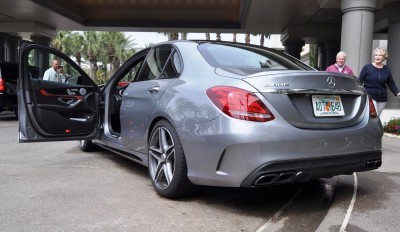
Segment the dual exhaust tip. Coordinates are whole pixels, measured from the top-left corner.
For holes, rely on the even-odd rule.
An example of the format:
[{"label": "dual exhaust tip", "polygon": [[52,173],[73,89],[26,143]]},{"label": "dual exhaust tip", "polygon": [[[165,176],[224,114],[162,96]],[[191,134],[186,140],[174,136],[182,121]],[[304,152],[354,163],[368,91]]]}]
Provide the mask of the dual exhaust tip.
[{"label": "dual exhaust tip", "polygon": [[297,176],[301,174],[301,172],[283,172],[281,173],[271,173],[263,175],[260,176],[254,183],[255,186],[262,186],[276,184],[281,184],[290,182]]},{"label": "dual exhaust tip", "polygon": [[[303,172],[299,171],[285,171],[287,172],[270,173],[262,175],[255,180],[253,184],[255,186],[263,186],[275,184],[282,184],[291,182],[298,176]],[[365,171],[372,170],[379,168],[382,164],[382,160],[378,159],[380,160],[376,160],[368,161],[365,164]]]}]

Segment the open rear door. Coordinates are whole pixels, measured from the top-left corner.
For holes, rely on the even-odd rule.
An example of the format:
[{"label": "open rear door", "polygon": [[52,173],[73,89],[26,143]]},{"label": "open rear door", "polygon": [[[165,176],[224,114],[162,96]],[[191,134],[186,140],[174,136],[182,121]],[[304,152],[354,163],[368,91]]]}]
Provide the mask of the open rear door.
[{"label": "open rear door", "polygon": [[100,93],[99,88],[91,78],[74,62],[66,55],[54,49],[44,46],[31,43],[23,40],[20,45],[19,64],[18,95],[19,141],[24,142],[52,141],[71,140],[84,140],[93,139],[98,136],[99,124],[99,115]]}]

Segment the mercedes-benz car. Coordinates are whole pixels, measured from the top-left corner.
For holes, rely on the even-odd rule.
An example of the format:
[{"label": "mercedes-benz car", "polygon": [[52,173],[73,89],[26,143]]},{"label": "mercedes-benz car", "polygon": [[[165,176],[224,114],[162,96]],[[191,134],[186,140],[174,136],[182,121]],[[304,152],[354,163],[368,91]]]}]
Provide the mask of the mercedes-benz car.
[{"label": "mercedes-benz car", "polygon": [[[180,197],[192,193],[200,186],[249,187],[261,187],[350,174],[379,168],[382,162],[381,155],[383,129],[372,102],[358,80],[352,76],[336,73],[321,72],[282,52],[262,47],[237,43],[208,41],[177,41],[165,42],[139,51],[123,64],[105,85],[99,86],[69,57],[54,49],[24,41],[20,44],[19,117],[19,142],[29,142],[77,140],[83,152],[102,147],[148,167],[150,178],[157,193],[168,198]],[[68,77],[65,82],[43,81],[43,76],[52,59],[58,59]],[[29,71],[29,66],[36,67],[36,75]]]},{"label": "mercedes-benz car", "polygon": [[17,117],[17,95],[16,88],[18,76],[18,64],[11,62],[0,62],[0,113],[3,111],[13,111]]}]

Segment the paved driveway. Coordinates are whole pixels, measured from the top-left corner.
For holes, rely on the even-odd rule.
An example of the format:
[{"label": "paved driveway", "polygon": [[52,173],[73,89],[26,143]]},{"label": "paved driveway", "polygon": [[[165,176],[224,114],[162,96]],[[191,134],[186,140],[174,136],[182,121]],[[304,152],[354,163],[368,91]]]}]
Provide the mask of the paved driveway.
[{"label": "paved driveway", "polygon": [[168,200],[157,195],[153,189],[146,168],[106,151],[88,153],[84,153],[79,150],[76,142],[25,143],[20,145],[17,140],[17,122],[13,115],[2,112],[0,118],[0,230],[7,231],[219,231],[338,231],[343,227],[348,231],[397,231],[400,225],[397,219],[400,199],[397,195],[399,191],[399,139],[384,137],[384,166],[378,171],[362,173],[356,175],[317,180],[304,184],[296,184],[257,189],[203,188],[195,196],[177,200]]}]

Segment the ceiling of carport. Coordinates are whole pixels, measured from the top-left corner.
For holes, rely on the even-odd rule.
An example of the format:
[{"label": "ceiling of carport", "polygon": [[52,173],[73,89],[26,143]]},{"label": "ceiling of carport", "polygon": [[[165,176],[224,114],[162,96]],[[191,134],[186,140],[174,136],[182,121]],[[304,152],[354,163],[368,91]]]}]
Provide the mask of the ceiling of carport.
[{"label": "ceiling of carport", "polygon": [[279,34],[290,25],[305,27],[341,26],[340,0],[2,0],[0,4],[0,31],[22,35],[25,33],[51,36],[55,36],[55,30],[90,30],[168,32],[223,32]]}]

